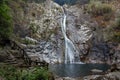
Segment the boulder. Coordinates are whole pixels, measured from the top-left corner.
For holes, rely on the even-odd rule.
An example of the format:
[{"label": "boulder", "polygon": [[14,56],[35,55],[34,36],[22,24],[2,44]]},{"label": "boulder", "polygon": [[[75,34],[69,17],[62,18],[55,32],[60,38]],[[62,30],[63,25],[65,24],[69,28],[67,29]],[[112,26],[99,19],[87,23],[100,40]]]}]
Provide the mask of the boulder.
[{"label": "boulder", "polygon": [[96,73],[100,73],[104,71],[97,69],[96,69],[92,69],[91,72]]}]

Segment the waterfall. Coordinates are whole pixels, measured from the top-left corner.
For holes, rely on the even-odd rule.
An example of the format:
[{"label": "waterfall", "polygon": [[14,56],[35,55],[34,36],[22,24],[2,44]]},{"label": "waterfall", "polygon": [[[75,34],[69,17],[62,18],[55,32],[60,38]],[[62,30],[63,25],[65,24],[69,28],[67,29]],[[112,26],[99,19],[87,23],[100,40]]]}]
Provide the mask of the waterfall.
[{"label": "waterfall", "polygon": [[74,63],[75,61],[75,54],[76,50],[74,45],[72,41],[67,37],[66,30],[67,32],[66,27],[66,19],[67,17],[64,11],[65,11],[63,8],[62,9],[64,13],[63,17],[61,21],[61,27],[64,38],[65,42],[65,63]]}]

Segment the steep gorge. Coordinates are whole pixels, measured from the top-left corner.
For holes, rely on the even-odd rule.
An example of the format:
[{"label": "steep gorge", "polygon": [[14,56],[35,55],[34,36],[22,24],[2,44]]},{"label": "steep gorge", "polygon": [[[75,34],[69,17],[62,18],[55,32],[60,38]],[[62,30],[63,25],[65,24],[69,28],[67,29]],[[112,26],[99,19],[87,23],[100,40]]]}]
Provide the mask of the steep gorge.
[{"label": "steep gorge", "polygon": [[[3,51],[0,51],[0,61],[4,62],[4,60],[8,61],[8,63],[13,63],[16,67],[16,64],[20,66],[37,66],[35,65],[44,66],[39,64],[39,62],[43,64],[47,64],[48,68],[48,64],[53,65],[63,66],[60,71],[58,68],[58,72],[62,72],[62,76],[64,71],[66,74],[70,72],[79,77],[78,70],[79,70],[80,75],[83,69],[87,70],[82,72],[84,73],[88,71],[88,66],[91,70],[95,64],[95,69],[94,69],[89,72],[93,71],[92,75],[93,77],[92,78],[90,74],[87,74],[91,77],[87,76],[88,80],[93,79],[93,80],[102,79],[104,78],[109,80],[109,79],[113,80],[119,78],[115,71],[119,71],[120,69],[120,45],[118,41],[119,41],[119,13],[120,9],[118,3],[116,7],[115,4],[116,1],[105,1],[92,3],[87,0],[74,0],[78,2],[74,2],[73,0],[63,0],[63,2],[56,2],[60,0],[34,0],[25,0],[27,1],[19,0],[12,0],[7,3],[11,9],[12,11],[13,20],[14,28],[14,33],[11,37],[11,42],[13,39],[13,43],[15,42],[14,41],[19,43],[19,46],[14,45],[7,45]],[[111,69],[106,72],[99,70],[97,70],[96,63],[101,67],[105,69],[104,64],[108,64],[111,65]],[[104,76],[100,75],[96,76],[97,75],[93,75],[94,71],[102,72],[102,74],[106,74]],[[29,64],[25,65],[24,61],[22,57],[25,57]],[[73,78],[62,78],[62,80],[66,79],[69,80],[73,80]],[[85,75],[85,78],[75,79],[76,80],[82,80],[87,79]],[[83,68],[80,68],[81,62],[84,63]],[[112,40],[109,38],[115,34],[115,35]],[[23,53],[27,56],[19,56]],[[112,73],[113,75],[117,77],[111,78]],[[115,74],[110,72],[114,71],[116,73]],[[52,66],[53,68],[57,68],[58,67]],[[113,5],[111,9],[111,6],[108,5]],[[22,51],[18,51],[22,49]],[[67,64],[63,64],[63,63],[67,63]],[[91,68],[91,64],[92,62],[92,66]],[[90,66],[88,65],[86,64],[90,64]],[[100,4],[97,6],[95,5]],[[113,40],[118,39],[115,41]],[[55,74],[54,77],[56,78]],[[100,65],[103,64],[103,66]],[[78,66],[77,68],[75,67]],[[64,69],[62,68],[65,67]],[[76,72],[75,74],[73,73]]]}]

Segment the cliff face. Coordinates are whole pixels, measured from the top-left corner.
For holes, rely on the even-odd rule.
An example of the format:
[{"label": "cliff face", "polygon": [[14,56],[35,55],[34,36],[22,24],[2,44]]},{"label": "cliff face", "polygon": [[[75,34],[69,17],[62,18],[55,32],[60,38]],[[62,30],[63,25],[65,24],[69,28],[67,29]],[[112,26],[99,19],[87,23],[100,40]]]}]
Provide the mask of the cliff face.
[{"label": "cliff face", "polygon": [[[26,50],[26,51],[28,54],[29,55],[33,55],[37,57],[36,59],[41,61],[45,61],[49,63],[53,63],[62,62],[64,61],[65,49],[64,40],[63,35],[61,31],[61,25],[62,27],[61,21],[63,18],[63,12],[61,6],[54,2],[50,0],[46,0],[46,1],[38,3],[34,2],[16,2],[14,1],[15,4],[10,4],[11,8],[13,8],[14,24],[15,25],[14,30],[15,34],[20,36],[21,37],[26,40],[26,39],[31,40],[35,39],[34,41],[38,43],[35,45],[27,45]],[[101,63],[106,62],[110,63],[109,59],[110,59],[109,53],[110,49],[109,50],[108,45],[103,43],[103,34],[102,30],[99,26],[95,19],[91,18],[90,14],[86,13],[84,10],[86,6],[87,5],[81,5],[77,4],[73,5],[65,5],[67,4],[63,5],[67,16],[66,26],[67,24],[67,33],[66,33],[69,38],[74,44],[79,53],[75,54],[76,58],[80,58],[83,62]],[[25,37],[29,37],[30,38],[25,38]],[[107,57],[105,60],[105,56]]]},{"label": "cliff face", "polygon": [[[41,44],[37,44],[30,52],[29,47],[27,51],[32,54],[34,50],[35,49],[36,56],[37,55],[39,55],[40,60],[44,60],[47,62],[63,62],[64,60],[64,50],[65,52],[64,43],[65,45],[63,35],[61,31],[61,25],[62,27],[61,20],[63,19],[63,15],[62,6],[61,6],[54,2],[50,0],[48,0],[42,3],[38,3],[32,2],[34,3],[29,3],[29,2],[19,6],[24,6],[20,9],[23,9],[18,13],[19,14],[15,13],[17,16],[20,14],[22,19],[19,20],[21,21],[16,21],[15,24],[15,32],[19,34],[20,36],[25,37],[27,36],[33,38],[37,40]],[[66,12],[67,16],[67,36],[72,40],[76,47],[78,51],[78,54],[75,54],[76,57],[79,56],[81,57],[83,54],[87,54],[89,49],[91,45],[90,43],[93,33],[92,29],[94,28],[96,24],[91,22],[90,21],[90,16],[87,14],[83,14],[83,12],[80,8],[79,6],[75,5],[72,6],[64,5],[64,8]],[[41,46],[41,48],[36,48],[40,50],[37,50],[35,48],[39,46]],[[84,47],[85,46],[87,47]]]}]

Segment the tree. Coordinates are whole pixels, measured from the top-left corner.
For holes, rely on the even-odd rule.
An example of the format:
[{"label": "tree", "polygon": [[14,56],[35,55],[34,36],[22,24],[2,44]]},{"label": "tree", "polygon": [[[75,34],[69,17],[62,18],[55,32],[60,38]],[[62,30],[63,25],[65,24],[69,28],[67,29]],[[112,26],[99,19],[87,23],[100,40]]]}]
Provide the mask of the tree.
[{"label": "tree", "polygon": [[5,43],[6,43],[6,40],[10,40],[9,39],[12,33],[13,27],[12,22],[12,18],[10,12],[10,8],[7,6],[6,1],[7,0],[0,0],[0,44]]}]

